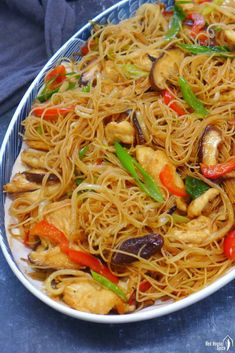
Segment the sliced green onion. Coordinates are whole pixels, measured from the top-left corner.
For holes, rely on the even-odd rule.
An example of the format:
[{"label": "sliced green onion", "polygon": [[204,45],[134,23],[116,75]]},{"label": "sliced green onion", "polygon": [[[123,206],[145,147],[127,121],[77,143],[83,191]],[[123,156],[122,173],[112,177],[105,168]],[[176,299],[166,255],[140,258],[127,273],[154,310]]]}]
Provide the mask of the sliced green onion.
[{"label": "sliced green onion", "polygon": [[191,53],[196,55],[198,54],[213,55],[225,57],[235,58],[235,56],[231,55],[233,54],[229,49],[227,46],[211,46],[213,47],[208,46],[204,46],[193,44],[178,44],[177,46]]},{"label": "sliced green onion", "polygon": [[192,199],[196,199],[197,198],[206,192],[210,187],[205,183],[201,180],[190,176],[187,176],[185,180],[186,192],[190,195]]},{"label": "sliced green onion", "polygon": [[87,152],[89,148],[88,144],[87,146],[85,146],[79,150],[78,154],[80,159],[82,159],[85,155]]},{"label": "sliced green onion", "polygon": [[[136,160],[128,154],[128,153],[117,141],[115,144],[115,151],[118,158],[122,165],[130,174],[136,182],[139,187],[148,195],[156,201],[161,203],[165,200],[164,199],[161,192],[159,187],[155,182],[154,180]],[[140,178],[137,172],[137,171],[141,174],[142,178],[142,181]]]},{"label": "sliced green onion", "polygon": [[165,36],[165,39],[169,41],[176,37],[176,35],[180,32],[182,24],[182,22],[186,17],[186,16],[182,8],[176,4],[175,3],[173,16],[170,23],[170,27],[168,31]]},{"label": "sliced green onion", "polygon": [[172,216],[174,224],[177,224],[186,223],[190,220],[189,219],[188,217],[184,216],[174,213],[173,215],[172,213]]},{"label": "sliced green onion", "polygon": [[207,15],[213,12],[214,10],[214,8],[212,4],[217,5],[219,6],[223,4],[224,0],[213,0],[212,2],[203,8],[202,13],[203,15]]},{"label": "sliced green onion", "polygon": [[105,277],[92,270],[91,269],[91,273],[94,280],[98,282],[105,287],[113,292],[120,297],[123,301],[127,302],[127,298],[126,295],[121,288],[120,288],[115,284],[109,280]]},{"label": "sliced green onion", "polygon": [[191,89],[190,85],[188,83],[185,79],[185,78],[181,76],[179,79],[179,83],[183,96],[184,99],[188,104],[190,106],[194,109],[195,112],[203,116],[209,115],[208,114],[208,112],[201,101],[196,97]]},{"label": "sliced green onion", "polygon": [[138,79],[142,77],[146,77],[149,76],[149,72],[142,70],[135,65],[133,64],[121,64],[123,65],[119,65],[123,73],[126,77],[126,78],[131,79]]},{"label": "sliced green onion", "polygon": [[75,181],[76,185],[78,186],[85,180],[81,178],[80,178],[76,178]]},{"label": "sliced green onion", "polygon": [[41,126],[42,125],[40,125],[36,127],[36,132],[37,130],[38,134],[42,135],[43,134],[43,130]]},{"label": "sliced green onion", "polygon": [[91,89],[91,85],[89,82],[89,84],[81,88],[83,89],[81,91],[84,93],[89,93]]}]

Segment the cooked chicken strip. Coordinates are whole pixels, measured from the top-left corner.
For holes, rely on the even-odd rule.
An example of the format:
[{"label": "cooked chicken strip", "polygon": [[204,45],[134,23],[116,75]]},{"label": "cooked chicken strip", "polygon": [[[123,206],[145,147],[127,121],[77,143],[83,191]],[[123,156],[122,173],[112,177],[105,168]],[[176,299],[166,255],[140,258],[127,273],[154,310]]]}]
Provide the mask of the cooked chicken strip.
[{"label": "cooked chicken strip", "polygon": [[71,261],[70,261],[66,254],[62,253],[59,247],[57,247],[44,251],[32,251],[29,255],[28,257],[30,262],[37,267],[45,269],[45,268],[50,269],[60,270],[61,269],[78,269],[82,267],[78,264]]},{"label": "cooked chicken strip", "polygon": [[111,291],[105,288],[98,283],[91,279],[82,278],[75,281],[77,282],[72,284],[65,287],[63,295],[63,301],[73,308],[79,310],[92,313],[99,314],[107,314],[118,305],[120,305],[121,301],[117,295]]},{"label": "cooked chicken strip", "polygon": [[41,168],[46,169],[46,162],[45,164],[46,157],[46,153],[42,152],[38,152],[29,150],[26,150],[21,153],[21,158],[22,162],[29,166],[33,168]]}]

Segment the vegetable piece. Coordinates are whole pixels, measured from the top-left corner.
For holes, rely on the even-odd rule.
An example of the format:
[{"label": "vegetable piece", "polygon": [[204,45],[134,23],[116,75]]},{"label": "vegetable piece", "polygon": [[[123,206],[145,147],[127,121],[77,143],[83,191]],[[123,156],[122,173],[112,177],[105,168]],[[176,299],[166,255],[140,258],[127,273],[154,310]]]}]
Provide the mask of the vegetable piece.
[{"label": "vegetable piece", "polygon": [[75,181],[76,185],[78,186],[85,180],[81,178],[80,178],[76,178]]},{"label": "vegetable piece", "polygon": [[118,66],[120,67],[120,68],[123,73],[126,77],[128,79],[138,79],[142,77],[146,77],[150,74],[149,73],[137,67],[136,65],[132,64],[123,64]]},{"label": "vegetable piece", "polygon": [[206,192],[210,187],[205,183],[201,180],[190,176],[187,176],[185,180],[186,191],[188,195],[190,195],[193,200],[197,198]]},{"label": "vegetable piece", "polygon": [[82,159],[85,155],[87,152],[89,148],[88,144],[87,146],[85,146],[79,150],[78,154],[80,159]]},{"label": "vegetable piece", "polygon": [[163,245],[164,241],[162,237],[158,234],[154,233],[151,233],[144,236],[132,238],[127,239],[117,246],[117,250],[127,253],[121,253],[117,252],[112,256],[111,263],[117,265],[122,265],[131,263],[138,260],[136,257],[131,256],[131,254],[137,255],[145,259],[149,259],[153,255],[158,252],[159,252]]},{"label": "vegetable piece", "polygon": [[82,87],[81,91],[84,93],[89,93],[91,89],[91,85],[89,82],[89,84],[83,87]]},{"label": "vegetable piece", "polygon": [[118,283],[118,278],[112,274],[108,268],[104,265],[96,258],[94,256],[84,252],[78,250],[68,249],[66,253],[67,253],[68,257],[74,262],[88,267],[102,275],[107,278],[114,283]]},{"label": "vegetable piece", "polygon": [[176,196],[182,197],[187,196],[187,194],[184,188],[181,188],[176,185],[175,182],[172,168],[171,167],[169,164],[166,164],[161,171],[159,175],[161,182],[167,189],[169,192]]},{"label": "vegetable piece", "polygon": [[43,220],[38,223],[34,225],[30,231],[30,235],[39,236],[44,237],[42,238],[49,239],[53,244],[58,244],[63,252],[68,256],[70,260],[81,265],[86,266],[106,277],[114,283],[118,283],[118,278],[112,274],[108,268],[104,265],[95,257],[87,253],[69,248],[69,242],[64,233],[57,228],[53,225],[49,223],[45,220]]},{"label": "vegetable piece", "polygon": [[234,58],[235,56],[231,55],[233,54],[229,49],[228,47],[224,46],[206,46],[194,44],[177,44],[178,47],[187,51],[191,53],[196,55],[199,54],[211,55],[227,57]]},{"label": "vegetable piece", "polygon": [[233,260],[235,260],[235,230],[231,230],[227,235],[224,240],[224,253],[228,259]]},{"label": "vegetable piece", "polygon": [[210,166],[203,163],[201,163],[201,169],[202,173],[206,178],[211,179],[216,179],[225,175],[234,170],[235,170],[235,156],[232,157],[232,158],[227,161],[226,162],[215,165]]},{"label": "vegetable piece", "polygon": [[202,162],[207,165],[213,165],[217,164],[218,153],[218,149],[222,142],[222,136],[220,131],[216,127],[212,125],[208,125],[205,130],[200,140],[199,145],[199,157]]},{"label": "vegetable piece", "polygon": [[113,292],[117,295],[124,301],[126,302],[127,300],[126,294],[124,293],[122,289],[120,289],[120,288],[105,277],[92,270],[91,271],[91,272],[93,279],[103,285],[103,286],[107,288]]},{"label": "vegetable piece", "polygon": [[189,218],[185,216],[184,216],[174,213],[172,216],[174,224],[180,224],[189,222]]},{"label": "vegetable piece", "polygon": [[188,208],[188,213],[187,213],[189,218],[194,218],[200,216],[203,211],[206,207],[210,201],[212,201],[218,194],[219,196],[219,190],[218,190],[214,188],[210,188],[197,198],[191,202]]},{"label": "vegetable piece", "polygon": [[203,116],[204,118],[207,114],[208,116],[208,112],[201,101],[196,97],[191,89],[190,85],[188,83],[185,79],[185,78],[181,76],[179,79],[179,83],[183,96],[184,100],[193,108],[195,112]]},{"label": "vegetable piece", "polygon": [[69,113],[73,111],[73,109],[71,108],[59,108],[37,107],[32,110],[32,114],[38,117],[42,117],[43,115],[43,119],[48,121],[52,121],[52,122],[57,120],[59,116],[65,116]]},{"label": "vegetable piece", "polygon": [[[42,183],[43,179],[44,178],[46,174],[40,173],[34,173],[26,171],[22,173],[26,178],[28,181],[33,182],[40,184]],[[48,178],[47,179],[47,183],[52,182],[50,183],[54,183],[59,182],[59,178],[54,174],[49,174]]]},{"label": "vegetable piece", "polygon": [[202,13],[204,15],[208,15],[213,12],[215,8],[212,6],[211,5],[212,4],[214,4],[219,6],[223,4],[224,0],[213,0],[210,5],[208,4],[208,5],[203,8]]},{"label": "vegetable piece", "polygon": [[165,89],[166,87],[166,82],[173,77],[178,75],[179,69],[179,67],[184,58],[184,53],[179,49],[168,49],[167,51],[153,62],[150,73],[149,78],[152,89],[159,90]]},{"label": "vegetable piece", "polygon": [[80,48],[82,56],[84,56],[88,54],[89,52],[88,43],[85,44],[85,45]]},{"label": "vegetable piece", "polygon": [[[145,292],[152,287],[151,283],[146,280],[142,281],[139,285],[138,290],[141,292]],[[130,296],[128,302],[129,305],[134,305],[136,301],[136,297],[135,299],[136,294],[136,290],[134,290]]]},{"label": "vegetable piece", "polygon": [[170,23],[170,27],[168,31],[165,36],[165,39],[169,41],[173,39],[180,31],[182,23],[186,16],[182,8],[176,4],[175,3],[173,16]]},{"label": "vegetable piece", "polygon": [[59,88],[55,89],[56,90],[51,90],[47,89],[46,85],[44,88],[37,97],[38,100],[42,103],[48,100],[51,96],[59,91]]},{"label": "vegetable piece", "polygon": [[52,90],[57,89],[66,78],[66,70],[64,66],[63,65],[59,65],[47,73],[44,80],[45,84],[47,84],[47,87]]},{"label": "vegetable piece", "polygon": [[181,116],[186,114],[185,110],[176,102],[172,102],[175,98],[169,91],[165,90],[163,92],[164,103],[167,105],[179,115],[177,116]]},{"label": "vegetable piece", "polygon": [[139,145],[144,144],[146,143],[144,135],[138,120],[137,116],[138,115],[134,112],[132,120],[136,131],[136,136],[137,144]]},{"label": "vegetable piece", "polygon": [[[160,203],[164,201],[164,199],[160,190],[160,189],[153,179],[137,161],[129,155],[125,149],[118,143],[116,141],[115,146],[115,150],[116,154],[122,165],[130,174],[134,179],[139,187],[148,195],[154,199],[155,201],[160,202]],[[143,178],[142,182],[141,180],[137,172],[137,171],[140,173]]]},{"label": "vegetable piece", "polygon": [[199,33],[205,26],[205,20],[203,16],[201,14],[197,13],[192,13],[188,15],[187,18],[188,19],[193,21],[193,24],[191,34],[194,37],[196,37]]},{"label": "vegetable piece", "polygon": [[45,220],[41,220],[40,222],[36,223],[30,231],[30,235],[35,236],[40,236],[44,238],[49,239],[52,243],[57,244],[58,244],[63,247],[68,247],[69,245],[68,239],[66,237],[63,232],[62,232],[57,228],[53,225],[49,223]]}]

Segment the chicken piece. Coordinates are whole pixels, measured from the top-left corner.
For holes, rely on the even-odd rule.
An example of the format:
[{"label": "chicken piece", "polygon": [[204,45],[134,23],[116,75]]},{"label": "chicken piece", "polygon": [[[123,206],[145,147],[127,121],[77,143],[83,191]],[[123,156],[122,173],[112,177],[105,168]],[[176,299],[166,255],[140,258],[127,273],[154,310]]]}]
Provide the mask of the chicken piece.
[{"label": "chicken piece", "polygon": [[218,190],[214,188],[211,188],[191,202],[188,208],[188,213],[187,213],[189,218],[192,218],[200,216],[202,212],[208,204],[211,201],[220,193],[219,190]]},{"label": "chicken piece", "polygon": [[235,44],[235,31],[233,30],[225,30],[224,33],[227,39],[231,44]]},{"label": "chicken piece", "polygon": [[49,145],[42,141],[38,140],[25,140],[25,141],[29,147],[37,150],[48,151],[49,151],[50,147]]},{"label": "chicken piece", "polygon": [[36,267],[45,269],[53,269],[57,270],[64,269],[80,269],[81,267],[80,265],[69,260],[69,259],[66,254],[62,253],[59,247],[58,246],[51,249],[44,251],[33,251],[29,254],[28,258],[30,262],[31,263]]},{"label": "chicken piece", "polygon": [[73,308],[81,311],[98,314],[107,314],[122,302],[116,294],[100,285],[100,284],[91,279],[81,278],[74,283],[69,285],[65,287],[63,294],[63,298],[64,302]]},{"label": "chicken piece", "polygon": [[115,82],[119,82],[118,81],[121,76],[119,72],[117,70],[115,63],[111,60],[106,60],[104,64],[104,68],[102,74],[110,79]]},{"label": "chicken piece", "polygon": [[167,164],[169,164],[172,168],[173,175],[174,177],[174,181],[177,186],[177,187],[184,188],[184,184],[179,174],[177,174],[175,166],[172,164],[164,151],[158,150],[154,151],[151,147],[140,146],[136,146],[136,157],[138,161],[149,174],[159,183],[159,175],[163,167]]},{"label": "chicken piece", "polygon": [[120,141],[127,144],[132,144],[134,141],[135,134],[135,130],[133,126],[127,121],[123,121],[119,123],[113,122],[108,123],[105,128],[105,133],[108,143],[112,143],[116,141]]},{"label": "chicken piece", "polygon": [[46,219],[48,223],[52,224],[68,236],[72,233],[72,222],[71,205],[71,201],[70,199],[66,199],[61,201],[52,203],[46,206],[45,207],[43,211],[45,219]]},{"label": "chicken piece", "polygon": [[54,184],[56,185],[50,185],[43,188],[43,195],[41,188],[37,190],[29,192],[19,193],[14,194],[15,198],[19,197],[23,198],[26,200],[31,203],[38,202],[44,198],[50,197],[52,195],[57,192],[59,188],[59,184]]},{"label": "chicken piece", "polygon": [[171,240],[178,240],[186,243],[197,244],[197,245],[202,243],[205,241],[210,240],[213,235],[213,231],[214,231],[210,218],[204,216],[200,216],[200,217],[194,219],[183,225],[181,225],[180,229],[179,227],[175,227],[171,228],[169,232],[167,234]]},{"label": "chicken piece", "polygon": [[184,198],[180,197],[177,197],[176,199],[176,203],[177,209],[185,213],[187,212],[187,208],[188,206]]},{"label": "chicken piece", "polygon": [[38,152],[27,150],[26,150],[21,153],[21,161],[27,165],[33,168],[41,168],[46,169],[46,161],[45,163],[46,157],[46,153],[42,152]]},{"label": "chicken piece", "polygon": [[41,185],[34,182],[32,182],[28,181],[24,173],[17,173],[13,178],[10,183],[5,184],[4,187],[3,186],[5,192],[12,193],[16,193],[28,191],[33,191],[38,189],[42,186]]}]

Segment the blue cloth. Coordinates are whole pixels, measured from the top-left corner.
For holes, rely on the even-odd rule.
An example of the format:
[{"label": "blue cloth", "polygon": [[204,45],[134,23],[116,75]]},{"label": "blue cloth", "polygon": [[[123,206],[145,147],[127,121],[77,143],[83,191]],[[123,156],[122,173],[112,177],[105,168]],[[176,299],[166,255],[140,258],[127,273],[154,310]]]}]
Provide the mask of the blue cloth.
[{"label": "blue cloth", "polygon": [[4,114],[8,110],[18,103],[26,89],[48,59],[75,31],[76,25],[76,8],[75,4],[76,0],[72,1],[60,0],[1,0],[0,3],[0,115]]}]

